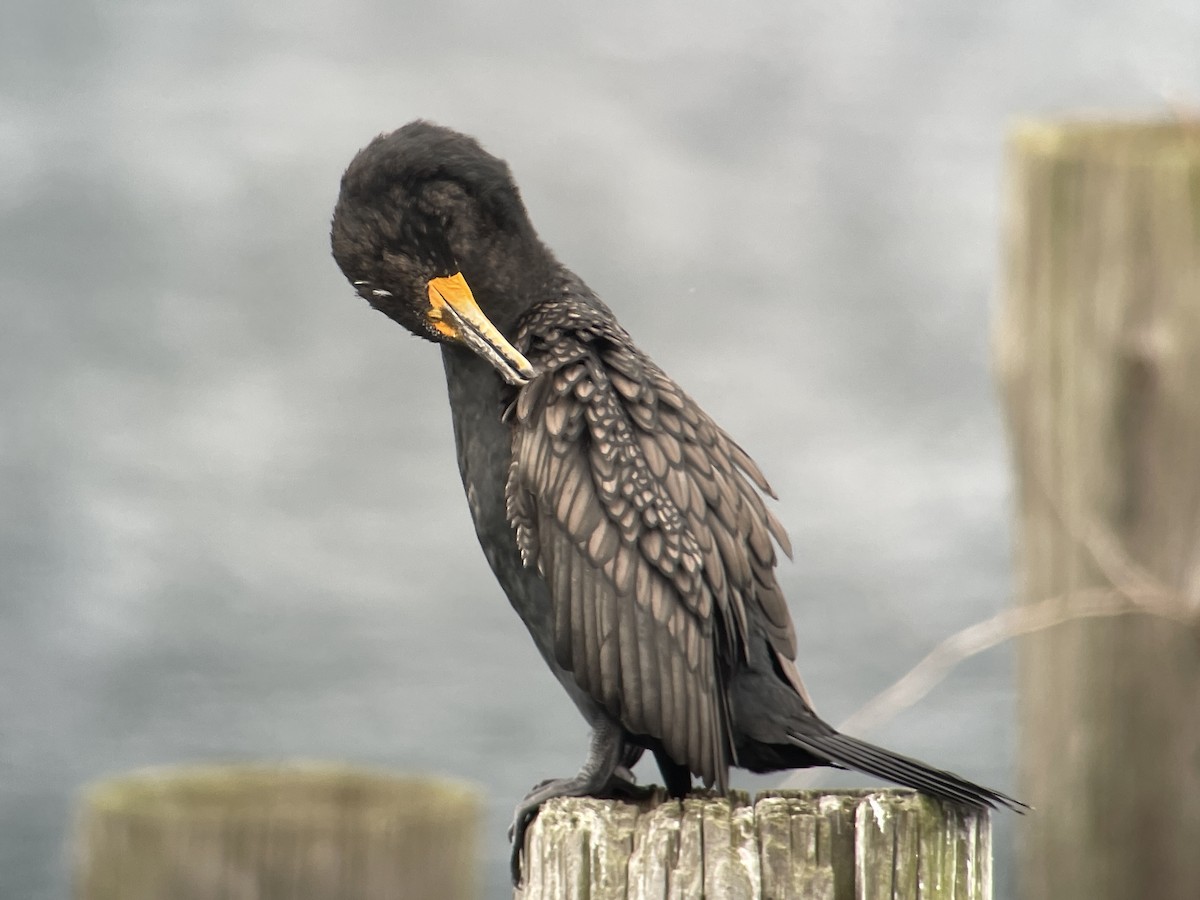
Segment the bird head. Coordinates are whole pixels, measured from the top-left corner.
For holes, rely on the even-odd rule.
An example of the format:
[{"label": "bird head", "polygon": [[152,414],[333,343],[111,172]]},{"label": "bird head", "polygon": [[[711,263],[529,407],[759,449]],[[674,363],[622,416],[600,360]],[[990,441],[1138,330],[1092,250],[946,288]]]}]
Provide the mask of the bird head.
[{"label": "bird head", "polygon": [[433,341],[464,345],[489,362],[508,383],[525,384],[536,374],[528,360],[508,342],[501,328],[511,328],[526,302],[527,286],[541,274],[550,255],[537,239],[506,164],[485,151],[473,138],[418,120],[388,134],[377,137],[355,156],[343,176],[330,231],[334,259],[361,297],[415,334]]}]

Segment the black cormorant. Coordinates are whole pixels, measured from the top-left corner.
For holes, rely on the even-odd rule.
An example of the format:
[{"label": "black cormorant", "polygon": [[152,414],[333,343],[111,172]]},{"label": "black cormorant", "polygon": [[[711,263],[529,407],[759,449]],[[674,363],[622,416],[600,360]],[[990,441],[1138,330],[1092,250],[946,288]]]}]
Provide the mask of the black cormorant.
[{"label": "black cormorant", "polygon": [[731,765],[759,772],[818,765],[857,769],[944,800],[972,806],[1022,805],[1001,793],[839,733],[817,716],[793,662],[796,649],[792,620],[775,576],[776,545],[790,555],[788,538],[761,495],[775,496],[753,460],[635,344],[606,305],[538,239],[507,165],[467,136],[421,120],[375,139],[354,157],[342,179],[331,230],[333,256],[348,280],[370,304],[416,334],[441,344],[462,480],[480,544],[497,578],[546,661],[592,728],[590,751],[578,775],[544,782],[525,797],[514,813],[514,877],[518,876],[522,836],[541,803],[552,797],[636,793],[628,768],[646,748],[654,754],[670,794],[683,796],[697,775],[706,786],[726,790]]}]

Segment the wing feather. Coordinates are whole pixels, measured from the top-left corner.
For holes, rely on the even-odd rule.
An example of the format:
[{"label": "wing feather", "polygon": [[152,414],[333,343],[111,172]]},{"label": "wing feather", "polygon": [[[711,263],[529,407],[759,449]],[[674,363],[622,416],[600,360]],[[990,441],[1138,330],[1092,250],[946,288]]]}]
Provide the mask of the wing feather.
[{"label": "wing feather", "polygon": [[765,506],[759,492],[774,496],[755,462],[636,348],[603,307],[560,301],[537,306],[518,329],[517,345],[543,374],[518,391],[509,415],[513,430],[513,460],[508,483],[508,509],[525,561],[544,573],[554,607],[555,658],[630,733],[656,738],[670,756],[709,783],[724,789],[734,755],[725,685],[731,667],[747,653],[750,609],[760,610],[774,648],[786,660],[795,657],[790,618],[774,578],[775,543],[790,552],[785,532]]}]

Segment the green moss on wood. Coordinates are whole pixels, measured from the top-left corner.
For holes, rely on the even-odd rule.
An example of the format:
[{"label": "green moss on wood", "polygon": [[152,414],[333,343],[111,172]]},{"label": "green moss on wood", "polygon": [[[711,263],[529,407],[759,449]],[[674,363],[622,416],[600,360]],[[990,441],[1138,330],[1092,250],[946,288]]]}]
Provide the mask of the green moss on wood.
[{"label": "green moss on wood", "polygon": [[90,813],[142,817],[205,817],[260,819],[268,817],[277,822],[350,814],[363,825],[375,819],[386,820],[402,808],[405,816],[456,818],[479,810],[479,792],[467,785],[450,781],[408,777],[331,764],[298,764],[282,766],[244,765],[153,768],[98,782],[85,789],[83,803]]},{"label": "green moss on wood", "polygon": [[[802,791],[762,793],[752,805],[743,793],[729,798],[702,795],[681,801],[658,800],[639,806],[584,798],[552,801],[544,808],[530,830],[526,847],[528,880],[520,900],[592,900],[597,897],[633,900],[688,900],[692,898],[840,900],[986,900],[991,892],[990,830],[988,816],[944,806],[907,791],[851,791],[828,794]],[[598,845],[620,848],[619,852],[595,853]],[[581,856],[590,860],[585,879],[580,864]]]},{"label": "green moss on wood", "polygon": [[79,818],[75,873],[78,900],[148,900],[162,898],[288,897],[294,900],[374,900],[396,896],[399,884],[407,895],[463,900],[476,896],[476,826],[480,805],[477,792],[461,784],[403,777],[328,765],[268,767],[233,766],[151,770],[93,785],[85,794]]}]

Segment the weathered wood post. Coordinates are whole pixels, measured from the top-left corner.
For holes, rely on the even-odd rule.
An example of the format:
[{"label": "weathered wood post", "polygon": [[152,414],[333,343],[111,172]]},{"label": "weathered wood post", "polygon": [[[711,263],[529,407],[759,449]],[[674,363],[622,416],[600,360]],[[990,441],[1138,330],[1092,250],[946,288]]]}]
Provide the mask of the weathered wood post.
[{"label": "weathered wood post", "polygon": [[527,834],[524,888],[515,892],[518,900],[802,900],[991,900],[991,838],[989,816],[944,806],[907,790],[821,792],[813,791],[761,793],[752,804],[745,793],[735,792],[729,797],[691,797],[682,801],[658,799],[642,805],[587,799],[555,800],[545,806]]},{"label": "weathered wood post", "polygon": [[221,767],[165,770],[135,774],[94,785],[87,793],[79,819],[75,871],[75,896],[80,900],[389,900],[406,897],[434,900],[470,900],[478,895],[475,844],[479,802],[473,790],[455,783],[402,778],[339,768],[290,766],[282,768]]},{"label": "weathered wood post", "polygon": [[1065,623],[1023,639],[1020,650],[1021,796],[1039,811],[1022,822],[1022,896],[1034,900],[1129,898],[1192,900],[1200,896],[1200,471],[1200,123],[1030,125],[1019,127],[1011,140],[1006,283],[993,337],[1016,465],[1021,602],[1044,607],[1059,603]]}]

